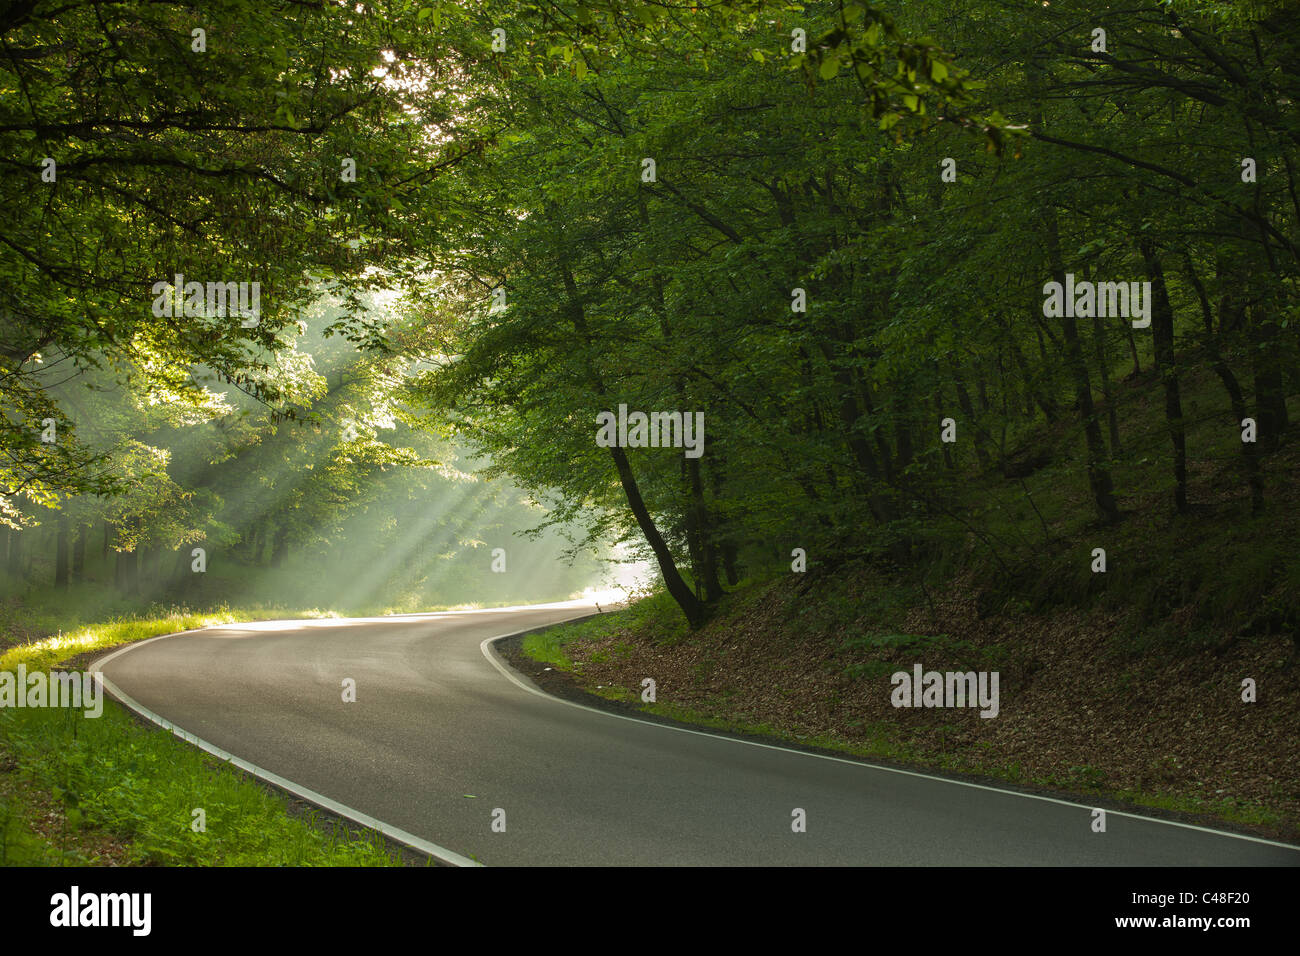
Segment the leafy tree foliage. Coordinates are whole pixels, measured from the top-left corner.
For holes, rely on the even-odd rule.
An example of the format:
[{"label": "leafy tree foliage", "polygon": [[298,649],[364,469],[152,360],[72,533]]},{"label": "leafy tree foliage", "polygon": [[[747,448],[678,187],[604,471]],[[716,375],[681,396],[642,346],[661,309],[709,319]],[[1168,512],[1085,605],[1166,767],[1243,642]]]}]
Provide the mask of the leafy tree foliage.
[{"label": "leafy tree foliage", "polygon": [[[1121,524],[1148,490],[1132,484],[1142,457],[1161,450],[1160,498],[1192,521],[1198,426],[1211,421],[1238,462],[1241,505],[1257,515],[1270,507],[1271,466],[1288,439],[1300,361],[1295,329],[1300,217],[1296,176],[1299,16],[1293,4],[962,0],[952,3],[606,1],[270,5],[224,0],[200,14],[180,4],[10,4],[0,16],[0,157],[0,288],[5,499],[55,506],[66,491],[101,492],[120,547],[171,547],[226,534],[257,561],[324,546],[367,513],[401,532],[449,447],[463,442],[549,507],[547,522],[584,521],[588,540],[639,541],[693,625],[748,572],[787,564],[798,547],[826,567],[858,556],[915,566],[972,547],[1006,561],[1001,491],[1018,486],[1037,513],[1026,479],[1052,467],[1073,493],[1069,515],[1037,516],[1046,548],[1063,526]],[[208,314],[169,320],[150,311],[150,283],[175,275],[262,281],[267,305],[256,327]],[[704,416],[703,452],[597,443],[597,416],[620,409]],[[72,412],[60,376],[90,369],[136,398],[111,441],[92,441],[89,416]],[[1046,307],[1051,282],[1146,288],[1138,315]],[[1188,385],[1205,377],[1222,390],[1215,409],[1193,408]],[[1125,405],[1155,408],[1141,434],[1121,431]],[[159,402],[194,421],[163,426],[148,417]],[[39,437],[46,418],[65,436],[53,446]],[[205,28],[210,53],[194,52],[193,29]]]}]

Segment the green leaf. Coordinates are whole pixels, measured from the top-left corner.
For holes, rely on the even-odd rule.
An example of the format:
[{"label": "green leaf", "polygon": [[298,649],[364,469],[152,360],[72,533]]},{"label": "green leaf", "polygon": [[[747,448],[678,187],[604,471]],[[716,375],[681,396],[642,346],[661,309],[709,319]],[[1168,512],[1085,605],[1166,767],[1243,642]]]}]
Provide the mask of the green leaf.
[{"label": "green leaf", "polygon": [[818,73],[821,79],[826,80],[831,79],[837,75],[839,71],[839,65],[838,54],[828,56],[821,62]]}]

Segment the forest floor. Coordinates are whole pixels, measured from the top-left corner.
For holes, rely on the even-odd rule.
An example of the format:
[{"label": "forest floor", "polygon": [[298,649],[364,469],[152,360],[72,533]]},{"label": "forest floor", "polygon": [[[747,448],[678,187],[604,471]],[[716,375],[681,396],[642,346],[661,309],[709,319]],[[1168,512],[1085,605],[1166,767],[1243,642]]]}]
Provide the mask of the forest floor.
[{"label": "forest floor", "polygon": [[[1233,640],[1175,657],[1133,654],[1117,644],[1115,613],[1069,610],[1054,614],[981,613],[975,589],[955,587],[916,606],[897,602],[898,593],[866,572],[846,589],[858,593],[860,616],[827,625],[836,612],[815,585],[788,580],[751,586],[733,594],[708,625],[693,634],[660,623],[674,611],[659,595],[631,608],[527,638],[522,650],[537,663],[527,668],[554,692],[557,678],[619,707],[729,731],[773,737],[804,746],[950,774],[989,777],[1014,785],[1060,793],[1103,807],[1107,800],[1276,839],[1300,839],[1300,675],[1291,641],[1282,635]],[[981,718],[979,708],[895,708],[891,675],[919,664],[927,671],[999,671],[998,716]],[[1256,680],[1257,702],[1242,702],[1242,679]],[[643,703],[644,679],[654,679],[655,703]],[[899,626],[880,626],[880,612],[891,612]]]},{"label": "forest floor", "polygon": [[[1253,514],[1243,471],[1241,433],[1211,376],[1187,374],[1181,383],[1188,442],[1188,514],[1176,514],[1161,395],[1149,370],[1115,382],[1120,438],[1110,460],[1122,521],[1100,525],[1084,481],[1083,440],[1076,423],[1042,424],[989,450],[990,463],[976,469],[967,455],[962,487],[968,520],[913,566],[821,561],[813,550],[804,573],[781,570],[730,587],[705,626],[692,633],[672,600],[661,592],[606,616],[527,637],[515,662],[554,692],[590,694],[610,706],[941,773],[990,777],[1009,785],[1063,793],[1097,806],[1107,800],[1300,843],[1300,548],[1300,425],[1294,425],[1265,463],[1264,510]],[[982,718],[978,708],[895,708],[893,673],[923,671],[999,672],[998,716]],[[646,677],[655,681],[655,703],[641,701]],[[1246,680],[1253,681],[1254,702],[1244,701]]]}]

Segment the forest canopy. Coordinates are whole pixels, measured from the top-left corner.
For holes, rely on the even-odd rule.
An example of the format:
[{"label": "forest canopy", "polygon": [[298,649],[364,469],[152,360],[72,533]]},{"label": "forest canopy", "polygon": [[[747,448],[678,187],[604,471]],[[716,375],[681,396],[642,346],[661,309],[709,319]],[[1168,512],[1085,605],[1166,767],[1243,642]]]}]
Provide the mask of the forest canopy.
[{"label": "forest canopy", "polygon": [[[1296,166],[1300,9],[1283,2],[1084,3],[1074,0],[620,2],[130,3],[21,0],[0,5],[0,493],[10,575],[70,580],[91,536],[127,559],[118,584],[169,553],[183,579],[198,542],[250,562],[342,562],[361,525],[381,526],[395,568],[418,548],[446,555],[481,539],[469,517],[491,498],[502,526],[564,529],[589,554],[626,541],[652,561],[688,621],[700,625],[729,586],[766,569],[870,559],[906,568],[973,556],[1007,572],[1051,559],[1072,535],[1102,533],[1149,509],[1195,522],[1211,504],[1259,518],[1277,501],[1300,368],[1296,325],[1300,235]],[[180,309],[158,309],[158,282],[180,285]],[[683,454],[684,429],[699,421],[702,454]],[[36,534],[52,566],[30,567]]]}]

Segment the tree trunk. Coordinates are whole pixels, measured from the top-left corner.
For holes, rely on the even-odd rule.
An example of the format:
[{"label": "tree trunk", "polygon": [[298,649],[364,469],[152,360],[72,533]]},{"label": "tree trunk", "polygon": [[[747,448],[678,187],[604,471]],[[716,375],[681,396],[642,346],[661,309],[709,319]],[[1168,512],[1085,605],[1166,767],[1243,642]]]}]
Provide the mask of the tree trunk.
[{"label": "tree trunk", "polygon": [[54,585],[56,589],[66,589],[69,585],[69,573],[70,543],[67,518],[65,514],[60,513],[56,523],[56,543]]},{"label": "tree trunk", "polygon": [[[739,583],[740,577],[738,563],[739,549],[732,535],[730,525],[723,527],[715,515],[714,520],[719,552],[725,577],[728,585],[733,587]],[[715,450],[711,456],[709,472],[714,502],[721,502],[724,482],[723,473],[725,463],[721,453]]]},{"label": "tree trunk", "polygon": [[1120,440],[1118,428],[1116,402],[1109,369],[1109,358],[1105,340],[1105,328],[1101,317],[1094,314],[1093,323],[1095,354],[1101,378],[1103,395],[1106,406],[1108,430],[1112,458],[1117,458],[1120,452]]},{"label": "tree trunk", "polygon": [[135,551],[119,551],[117,557],[117,584],[122,593],[128,595],[135,595],[138,590],[138,557]]},{"label": "tree trunk", "polygon": [[704,600],[710,604],[718,600],[723,594],[716,555],[716,545],[712,531],[710,517],[705,499],[699,459],[683,457],[688,484],[691,504],[687,518],[688,535],[694,533],[699,560],[695,576],[704,588]]},{"label": "tree trunk", "polygon": [[858,424],[862,416],[862,410],[854,396],[854,386],[852,374],[837,361],[832,345],[824,340],[818,343],[829,366],[833,369],[832,376],[838,389],[838,410],[841,424],[848,447],[858,466],[853,482],[858,490],[866,499],[873,516],[879,523],[885,524],[894,519],[894,513],[891,503],[872,489],[873,485],[883,479],[888,484],[888,477],[882,474],[882,467]]},{"label": "tree trunk", "polygon": [[[680,574],[670,549],[659,531],[644,502],[629,461],[623,448],[615,446],[609,448],[624,493],[637,524],[655,556],[668,591],[682,610],[690,626],[694,629],[702,626],[707,618],[706,607],[695,595]],[[567,263],[562,261],[562,279],[566,293],[565,307],[577,335],[587,343],[591,344],[591,335],[585,321],[585,313],[572,272]],[[604,396],[607,392],[601,379],[594,369],[589,369],[596,390]]]},{"label": "tree trunk", "polygon": [[1125,322],[1124,327],[1133,365],[1132,377],[1136,377],[1141,375],[1141,369],[1139,355],[1137,348],[1136,338],[1133,333],[1131,323]]},{"label": "tree trunk", "polygon": [[247,540],[247,548],[248,560],[251,565],[257,566],[261,564],[264,547],[264,540],[262,531],[260,525],[256,525],[249,534]]},{"label": "tree trunk", "polygon": [[190,578],[193,574],[192,567],[193,558],[190,549],[183,545],[177,550],[177,558],[172,571],[171,578],[173,585],[179,590],[183,591],[187,589],[190,583]]},{"label": "tree trunk", "polygon": [[[1184,255],[1184,262],[1189,279],[1197,295],[1201,308],[1205,333],[1205,348],[1212,367],[1220,379],[1229,397],[1234,419],[1234,427],[1240,429],[1247,414],[1247,406],[1239,381],[1223,356],[1214,325],[1213,311],[1208,295],[1189,255]],[[1242,442],[1243,461],[1250,491],[1253,515],[1260,513],[1263,507],[1263,484],[1257,443],[1252,442]],[[1221,304],[1228,303],[1226,297]],[[1220,327],[1224,324],[1221,318]]]},{"label": "tree trunk", "polygon": [[1038,406],[1049,424],[1055,424],[1059,416],[1059,411],[1054,394],[1040,386],[1030,368],[1022,350],[1014,337],[1013,330],[1008,329],[1006,338],[1013,358],[1023,378],[1027,399]]},{"label": "tree trunk", "polygon": [[959,405],[974,438],[973,445],[981,471],[988,471],[991,462],[987,450],[986,433],[981,424],[967,390],[957,361],[953,358],[949,364]]},{"label": "tree trunk", "polygon": [[[1106,450],[1092,398],[1089,372],[1083,356],[1077,327],[1074,317],[1067,315],[1062,318],[1065,363],[1074,384],[1077,408],[1084,427],[1088,458],[1087,468],[1091,492],[1100,518],[1106,524],[1118,523],[1120,517],[1113,493],[1113,484],[1106,458]],[[1046,242],[1053,279],[1064,288],[1066,280],[1054,210],[1045,217],[1047,221]]]},{"label": "tree trunk", "polygon": [[271,567],[280,568],[288,552],[288,529],[286,525],[279,525],[276,530],[273,540],[271,558]]},{"label": "tree trunk", "polygon": [[609,447],[622,486],[630,508],[646,540],[655,556],[669,592],[682,610],[692,628],[699,628],[706,620],[706,608],[680,575],[671,552],[650,515],[641,494],[626,454],[620,446]]},{"label": "tree trunk", "polygon": [[1182,515],[1188,512],[1185,426],[1181,405],[1179,379],[1175,361],[1173,309],[1169,297],[1159,256],[1151,242],[1145,240],[1138,244],[1152,283],[1151,321],[1156,369],[1164,383],[1166,422],[1173,448],[1173,468],[1175,480],[1175,509]]},{"label": "tree trunk", "polygon": [[15,580],[20,580],[22,576],[22,558],[25,533],[20,529],[11,529],[6,568],[8,575]]},{"label": "tree trunk", "polygon": [[1270,453],[1277,450],[1282,434],[1289,422],[1282,365],[1278,357],[1278,328],[1266,306],[1256,304],[1250,308],[1254,346],[1251,350],[1259,441],[1263,451]]},{"label": "tree trunk", "polygon": [[71,574],[74,581],[82,583],[85,579],[85,564],[87,537],[91,527],[83,523],[78,525],[73,547]]}]

